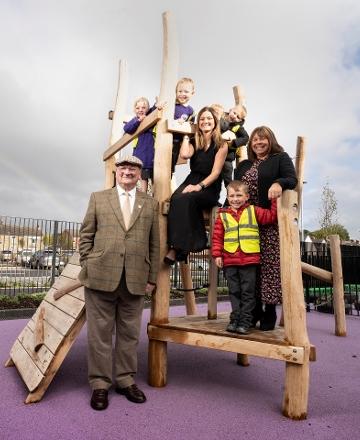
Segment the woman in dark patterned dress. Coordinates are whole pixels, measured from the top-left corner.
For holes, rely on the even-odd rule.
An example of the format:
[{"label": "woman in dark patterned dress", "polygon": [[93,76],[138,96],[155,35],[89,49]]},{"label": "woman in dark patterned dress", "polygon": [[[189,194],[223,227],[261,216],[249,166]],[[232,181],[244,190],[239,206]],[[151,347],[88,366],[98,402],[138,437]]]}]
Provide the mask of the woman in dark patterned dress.
[{"label": "woman in dark patterned dress", "polygon": [[[254,129],[250,137],[248,145],[248,160],[241,161],[234,173],[234,178],[249,185],[250,203],[265,208],[270,208],[270,200],[281,196],[283,190],[296,188],[297,180],[294,166],[290,157],[278,143],[274,134],[270,128],[262,126]],[[260,226],[261,263],[258,290],[258,294],[261,298],[261,303],[258,299],[258,305],[254,312],[254,325],[260,318],[260,329],[265,331],[274,329],[276,321],[276,304],[281,303],[280,249],[278,224]],[[262,303],[266,305],[262,310]]]},{"label": "woman in dark patterned dress", "polygon": [[167,264],[174,264],[175,260],[180,261],[186,261],[188,252],[198,252],[206,248],[207,240],[202,210],[211,208],[216,205],[220,197],[221,185],[221,173],[228,150],[227,145],[221,137],[218,120],[213,110],[209,107],[205,107],[198,113],[196,130],[194,140],[190,140],[188,136],[184,136],[179,156],[183,159],[190,159],[190,173],[185,180],[177,189],[171,197],[168,219],[168,239],[169,251],[164,259]]}]

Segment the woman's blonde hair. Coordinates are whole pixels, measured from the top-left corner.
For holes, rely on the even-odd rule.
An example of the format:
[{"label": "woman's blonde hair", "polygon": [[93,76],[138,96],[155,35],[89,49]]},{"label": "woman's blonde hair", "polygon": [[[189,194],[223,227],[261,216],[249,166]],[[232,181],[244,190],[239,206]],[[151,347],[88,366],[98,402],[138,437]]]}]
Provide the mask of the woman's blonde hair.
[{"label": "woman's blonde hair", "polygon": [[219,121],[215,112],[211,107],[206,106],[202,108],[199,112],[197,116],[197,123],[195,133],[195,149],[197,150],[206,148],[205,140],[203,134],[199,128],[199,121],[203,113],[207,112],[207,111],[211,113],[214,119],[214,123],[215,125],[213,130],[211,134],[211,138],[215,145],[215,149],[219,149],[224,142],[221,137],[220,127],[219,125]]}]

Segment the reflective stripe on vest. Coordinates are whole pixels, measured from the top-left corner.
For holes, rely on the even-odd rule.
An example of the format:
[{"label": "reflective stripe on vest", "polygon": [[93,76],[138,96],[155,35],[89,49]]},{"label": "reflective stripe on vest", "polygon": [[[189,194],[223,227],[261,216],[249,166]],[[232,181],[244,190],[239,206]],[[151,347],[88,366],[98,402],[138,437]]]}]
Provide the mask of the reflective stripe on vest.
[{"label": "reflective stripe on vest", "polygon": [[230,253],[235,253],[239,246],[244,253],[260,253],[260,246],[258,224],[256,219],[254,206],[251,205],[243,210],[238,223],[233,216],[224,212],[219,214],[224,227],[224,250]]},{"label": "reflective stripe on vest", "polygon": [[235,133],[240,129],[241,125],[240,124],[238,124],[234,126],[230,129],[233,133]]}]

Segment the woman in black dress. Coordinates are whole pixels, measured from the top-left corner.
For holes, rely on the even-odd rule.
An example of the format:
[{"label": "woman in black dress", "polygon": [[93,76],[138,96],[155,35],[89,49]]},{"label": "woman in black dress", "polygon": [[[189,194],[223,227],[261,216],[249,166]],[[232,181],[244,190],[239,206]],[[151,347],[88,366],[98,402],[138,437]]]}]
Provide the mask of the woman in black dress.
[{"label": "woman in black dress", "polygon": [[221,187],[221,173],[228,150],[227,145],[221,138],[218,120],[213,110],[209,107],[205,107],[198,112],[196,130],[194,138],[190,141],[189,137],[185,135],[180,151],[180,158],[185,159],[190,159],[190,173],[185,180],[177,189],[171,197],[168,219],[168,239],[169,251],[164,260],[167,264],[172,264],[176,261],[186,261],[188,252],[198,252],[206,248],[207,240],[202,210],[211,208],[216,205],[219,199]]},{"label": "woman in black dress", "polygon": [[[249,187],[250,203],[265,208],[270,208],[271,199],[280,197],[283,190],[296,188],[297,180],[294,166],[290,157],[278,143],[274,134],[270,128],[262,126],[254,129],[250,137],[248,145],[248,160],[241,161],[234,173],[234,178],[245,182]],[[281,303],[280,250],[278,224],[259,226],[261,254],[260,274],[258,288],[259,299],[254,315],[254,323],[260,319],[260,329],[265,331],[274,329],[276,321],[276,304]],[[262,310],[262,303],[265,303],[265,311]]]}]

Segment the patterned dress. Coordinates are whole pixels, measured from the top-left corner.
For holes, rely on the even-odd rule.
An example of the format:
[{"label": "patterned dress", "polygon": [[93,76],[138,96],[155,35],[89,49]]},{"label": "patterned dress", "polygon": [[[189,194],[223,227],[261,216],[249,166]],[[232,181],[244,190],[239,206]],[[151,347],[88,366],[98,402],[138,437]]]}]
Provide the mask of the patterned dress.
[{"label": "patterned dress", "polygon": [[[261,292],[261,299],[263,303],[272,304],[280,303],[282,298],[281,286],[280,263],[280,255],[279,232],[277,223],[268,225],[259,225],[259,229],[261,252],[261,262],[257,286],[257,291],[260,296]],[[249,186],[250,204],[259,205],[258,194],[258,167],[262,160],[256,160],[248,171],[244,175],[241,180]]]}]

